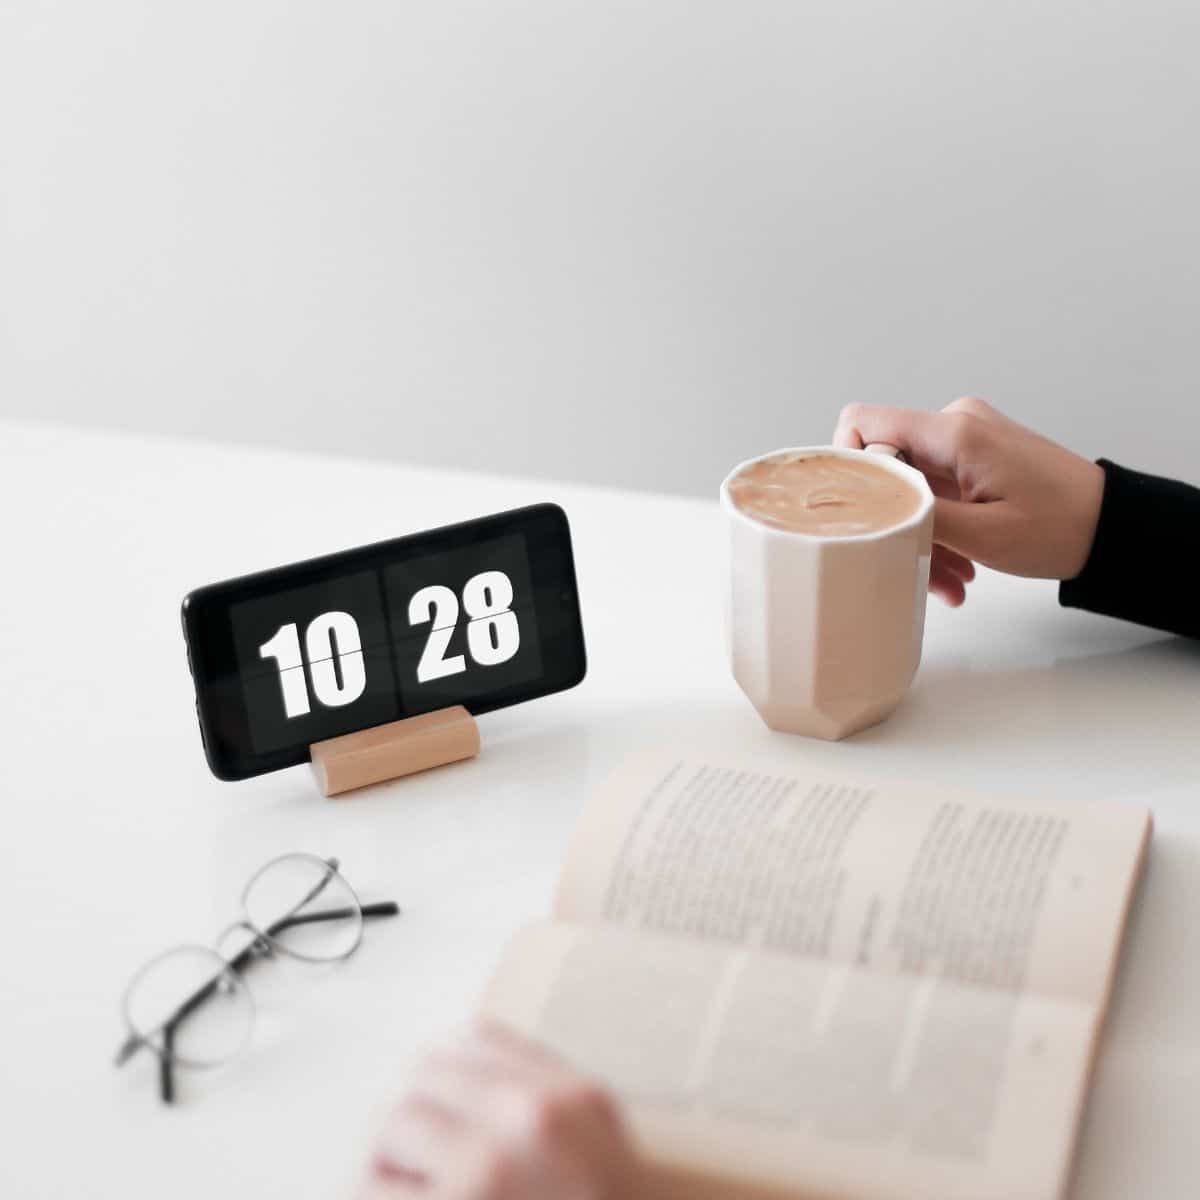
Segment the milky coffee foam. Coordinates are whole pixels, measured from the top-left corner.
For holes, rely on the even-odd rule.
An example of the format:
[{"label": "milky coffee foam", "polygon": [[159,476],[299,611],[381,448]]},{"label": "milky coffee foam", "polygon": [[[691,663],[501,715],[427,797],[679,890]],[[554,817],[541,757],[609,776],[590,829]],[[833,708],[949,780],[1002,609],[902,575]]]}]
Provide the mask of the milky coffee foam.
[{"label": "milky coffee foam", "polygon": [[751,464],[731,480],[728,487],[731,500],[738,509],[769,527],[824,537],[842,537],[882,531],[894,527],[917,513],[923,499],[918,490],[891,470],[873,461],[868,455],[851,458],[827,454],[805,456],[785,454]]}]

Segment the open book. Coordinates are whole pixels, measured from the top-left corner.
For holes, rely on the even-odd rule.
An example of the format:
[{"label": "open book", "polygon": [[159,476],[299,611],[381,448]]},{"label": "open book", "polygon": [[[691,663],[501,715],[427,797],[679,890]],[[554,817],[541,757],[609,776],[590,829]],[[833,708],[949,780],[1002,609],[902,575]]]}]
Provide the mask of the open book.
[{"label": "open book", "polygon": [[543,1041],[617,1090],[646,1168],[646,1195],[678,1197],[855,1197],[864,1200],[1024,1200],[1062,1195],[1131,897],[1149,839],[1151,815],[1139,807],[976,796],[909,784],[828,777],[824,772],[773,775],[742,765],[654,755],[629,762],[588,804],[563,871],[552,921],[523,930],[509,946],[485,997],[484,1013]]}]

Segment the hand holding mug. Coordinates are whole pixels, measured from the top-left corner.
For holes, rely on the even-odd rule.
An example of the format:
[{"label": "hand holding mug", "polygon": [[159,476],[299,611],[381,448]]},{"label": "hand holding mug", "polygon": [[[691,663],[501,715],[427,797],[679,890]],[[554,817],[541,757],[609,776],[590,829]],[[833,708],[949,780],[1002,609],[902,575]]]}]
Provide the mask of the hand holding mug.
[{"label": "hand holding mug", "polygon": [[1103,468],[1018,424],[977,398],[965,396],[938,413],[853,403],[842,411],[834,437],[836,446],[859,449],[873,441],[895,444],[925,476],[935,494],[934,541],[929,587],[954,607],[964,602],[966,585],[974,576],[973,561],[1011,574],[1061,580],[1075,578],[1086,564],[1095,534],[1105,483]]}]

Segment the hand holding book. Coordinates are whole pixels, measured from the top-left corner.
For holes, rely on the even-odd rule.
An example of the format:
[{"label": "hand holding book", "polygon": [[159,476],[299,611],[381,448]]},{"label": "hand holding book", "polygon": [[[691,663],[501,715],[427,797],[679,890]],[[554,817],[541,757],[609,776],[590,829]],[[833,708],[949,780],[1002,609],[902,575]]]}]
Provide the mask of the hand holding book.
[{"label": "hand holding book", "polygon": [[409,1091],[392,1110],[377,1137],[368,1174],[357,1200],[402,1200],[418,1196],[431,1200],[528,1200],[531,1196],[564,1200],[623,1200],[641,1191],[633,1184],[634,1158],[621,1118],[609,1093],[571,1069],[565,1061],[538,1044],[498,1026],[483,1024],[456,1040],[431,1052],[420,1065]]}]

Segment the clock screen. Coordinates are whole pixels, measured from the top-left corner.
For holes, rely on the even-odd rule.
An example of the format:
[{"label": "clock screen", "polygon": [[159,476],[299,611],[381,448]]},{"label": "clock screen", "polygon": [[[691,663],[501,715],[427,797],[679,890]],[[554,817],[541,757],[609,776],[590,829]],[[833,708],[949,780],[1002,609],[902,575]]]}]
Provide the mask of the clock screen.
[{"label": "clock screen", "polygon": [[529,562],[523,535],[514,534],[471,545],[416,557],[241,602],[230,611],[252,745],[260,754],[302,742],[307,744],[350,731],[469,700],[540,676],[541,660]]}]

